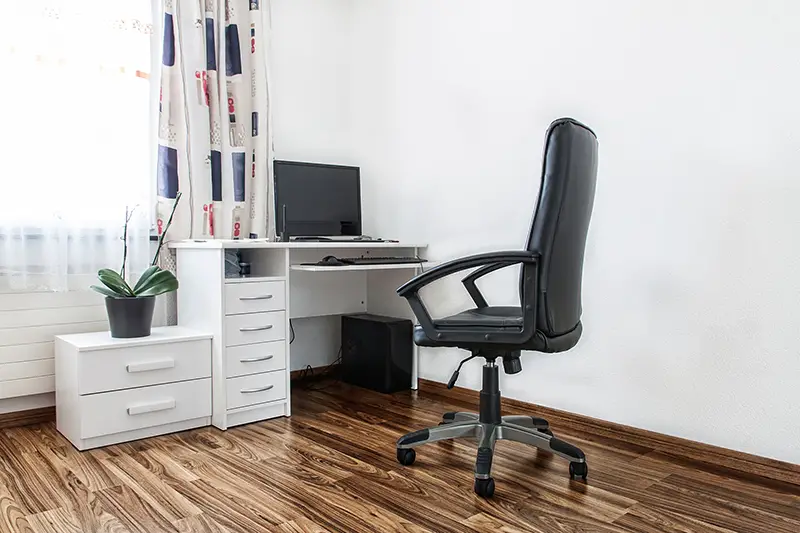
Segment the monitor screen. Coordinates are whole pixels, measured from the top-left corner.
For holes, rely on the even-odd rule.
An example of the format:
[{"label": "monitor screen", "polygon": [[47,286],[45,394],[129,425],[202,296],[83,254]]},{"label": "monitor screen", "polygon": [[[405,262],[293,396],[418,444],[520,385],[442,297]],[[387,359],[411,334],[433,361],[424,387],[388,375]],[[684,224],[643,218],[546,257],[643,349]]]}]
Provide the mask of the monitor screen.
[{"label": "monitor screen", "polygon": [[288,237],[299,236],[361,236],[360,169],[355,167],[284,161],[275,160],[274,165],[276,229],[278,234],[285,232]]}]

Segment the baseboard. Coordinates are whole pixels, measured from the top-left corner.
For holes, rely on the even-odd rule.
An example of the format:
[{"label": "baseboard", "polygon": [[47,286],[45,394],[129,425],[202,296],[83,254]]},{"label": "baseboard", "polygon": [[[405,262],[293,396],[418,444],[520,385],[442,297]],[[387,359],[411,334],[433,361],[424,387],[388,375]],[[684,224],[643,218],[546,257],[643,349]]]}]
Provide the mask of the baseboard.
[{"label": "baseboard", "polygon": [[45,407],[0,414],[0,429],[10,428],[30,425],[53,421],[55,421],[55,407]]},{"label": "baseboard", "polygon": [[[793,484],[800,485],[800,465],[759,456],[620,424],[513,399],[503,398],[503,406],[518,412],[537,416],[547,419],[555,428],[563,428],[578,435],[584,432],[614,438],[638,445],[648,447],[670,456],[683,458],[707,464],[711,467],[721,467],[742,473]],[[423,379],[419,379],[420,390],[473,406],[472,410],[476,409],[476,391],[460,387],[448,391],[446,384]]]}]

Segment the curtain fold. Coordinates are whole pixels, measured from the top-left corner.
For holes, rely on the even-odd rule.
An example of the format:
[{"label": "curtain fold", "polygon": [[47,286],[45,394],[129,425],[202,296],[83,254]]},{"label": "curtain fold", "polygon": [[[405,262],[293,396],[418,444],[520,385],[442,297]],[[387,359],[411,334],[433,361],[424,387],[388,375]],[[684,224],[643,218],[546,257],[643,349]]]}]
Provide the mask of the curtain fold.
[{"label": "curtain fold", "polygon": [[179,190],[183,196],[170,228],[169,239],[196,238],[238,239],[251,237],[268,238],[269,167],[270,149],[268,80],[265,48],[268,42],[269,4],[263,0],[163,0],[157,169],[157,228],[160,234]]},{"label": "curtain fold", "polygon": [[0,29],[0,61],[7,75],[0,89],[4,113],[3,167],[0,176],[0,291],[80,290],[94,282],[98,268],[120,269],[122,258],[122,230],[127,208],[136,208],[129,226],[129,271],[134,275],[145,268],[149,258],[148,239],[153,210],[152,177],[148,155],[150,151],[150,86],[149,81],[153,7],[151,0],[112,2],[105,0],[38,0],[34,2],[11,2],[4,6]]}]

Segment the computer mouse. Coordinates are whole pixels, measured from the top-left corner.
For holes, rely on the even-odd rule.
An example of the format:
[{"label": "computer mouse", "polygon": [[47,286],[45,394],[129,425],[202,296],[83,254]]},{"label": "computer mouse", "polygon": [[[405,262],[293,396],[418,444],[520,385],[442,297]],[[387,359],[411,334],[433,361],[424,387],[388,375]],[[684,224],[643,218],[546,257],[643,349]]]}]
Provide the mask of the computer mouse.
[{"label": "computer mouse", "polygon": [[318,264],[325,266],[341,266],[347,264],[339,260],[336,256],[328,255],[323,258]]}]

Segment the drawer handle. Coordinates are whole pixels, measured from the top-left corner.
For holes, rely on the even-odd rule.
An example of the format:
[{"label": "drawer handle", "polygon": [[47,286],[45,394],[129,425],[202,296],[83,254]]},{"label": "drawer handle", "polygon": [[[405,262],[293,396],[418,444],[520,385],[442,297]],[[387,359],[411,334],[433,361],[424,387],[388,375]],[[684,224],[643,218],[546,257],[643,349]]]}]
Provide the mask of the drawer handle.
[{"label": "drawer handle", "polygon": [[240,332],[254,332],[272,329],[274,326],[271,324],[267,325],[254,327],[249,327],[239,328]]},{"label": "drawer handle", "polygon": [[158,370],[172,368],[176,365],[174,359],[165,359],[163,360],[148,361],[137,363],[133,363],[126,365],[126,371],[130,373]]},{"label": "drawer handle", "polygon": [[271,389],[275,386],[271,384],[264,387],[247,389],[242,389],[240,392],[244,394],[263,392]]},{"label": "drawer handle", "polygon": [[251,296],[245,296],[238,298],[242,301],[268,300],[273,298],[273,294],[265,294],[267,295]]},{"label": "drawer handle", "polygon": [[136,404],[127,408],[127,414],[130,416],[172,409],[176,407],[176,401],[172,399],[155,402],[138,404]]},{"label": "drawer handle", "polygon": [[267,356],[263,356],[248,358],[240,359],[241,364],[242,363],[248,363],[264,361],[272,359],[275,355],[265,355]]}]

